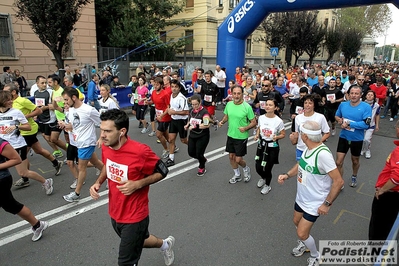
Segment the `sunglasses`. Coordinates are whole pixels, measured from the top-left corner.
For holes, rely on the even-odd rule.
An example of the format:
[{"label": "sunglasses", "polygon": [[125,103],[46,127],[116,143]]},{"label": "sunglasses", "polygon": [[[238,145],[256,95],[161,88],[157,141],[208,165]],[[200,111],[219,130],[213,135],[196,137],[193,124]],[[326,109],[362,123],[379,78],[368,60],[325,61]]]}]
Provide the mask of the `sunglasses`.
[{"label": "sunglasses", "polygon": [[271,85],[268,85],[262,84],[262,87],[269,87]]}]

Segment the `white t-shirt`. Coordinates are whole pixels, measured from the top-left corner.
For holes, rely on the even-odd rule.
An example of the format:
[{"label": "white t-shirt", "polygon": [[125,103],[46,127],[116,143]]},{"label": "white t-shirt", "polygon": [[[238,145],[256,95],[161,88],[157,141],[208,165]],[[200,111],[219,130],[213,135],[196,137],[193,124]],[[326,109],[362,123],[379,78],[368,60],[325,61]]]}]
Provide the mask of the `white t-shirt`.
[{"label": "white t-shirt", "polygon": [[226,87],[225,86],[225,81],[217,81],[219,79],[224,79],[224,80],[226,79],[226,75],[224,71],[223,70],[217,71],[215,69],[215,74],[214,76],[216,77],[216,83],[217,87],[222,88]]},{"label": "white t-shirt", "polygon": [[33,98],[35,91],[37,91],[39,89],[36,83],[32,85],[30,91],[30,96],[32,96]]},{"label": "white t-shirt", "polygon": [[342,89],[342,93],[343,93],[345,94],[348,90],[350,87],[351,86],[356,84],[356,80],[352,85],[349,80],[345,82]]},{"label": "white t-shirt", "polygon": [[299,98],[299,93],[300,89],[298,85],[296,83],[290,82],[289,85],[289,94],[295,95],[290,97],[288,98],[290,99],[295,99]]},{"label": "white t-shirt", "polygon": [[[318,123],[321,127],[321,129],[322,133],[326,133],[325,134],[330,132],[330,128],[327,121],[326,120],[325,116],[319,113],[315,112],[312,116],[305,116],[304,113],[300,114],[295,117],[295,132],[297,132],[300,134],[300,129],[299,131],[300,126],[304,124],[307,121],[314,121]],[[301,136],[298,137],[297,149],[303,151],[306,149],[306,144],[302,141]]]},{"label": "white t-shirt", "polygon": [[[189,108],[187,102],[187,98],[181,93],[180,93],[175,97],[174,98],[172,93],[171,97],[170,102],[170,109],[177,111],[182,111],[187,110],[188,112]],[[187,119],[188,117],[188,115],[171,115],[171,118],[174,120],[183,119]]]},{"label": "white t-shirt", "polygon": [[337,168],[332,154],[326,145],[322,144],[321,145],[311,150],[305,149],[299,162],[297,181],[297,186],[296,203],[306,212],[315,216],[320,216],[317,212],[318,208],[322,205],[330,191],[332,183],[332,180],[327,173]]},{"label": "white t-shirt", "polygon": [[76,148],[85,148],[91,146],[95,146],[97,140],[95,127],[101,124],[100,116],[99,112],[93,107],[86,104],[82,104],[82,106],[78,108],[70,107],[68,117],[70,123],[72,123],[72,134],[73,138],[76,143]]},{"label": "white t-shirt", "polygon": [[108,110],[115,109],[119,109],[117,105],[114,100],[109,97],[108,98],[104,103],[103,100],[104,99],[99,99],[98,101],[100,105],[100,108],[99,113],[101,114],[106,111]]},{"label": "white t-shirt", "polygon": [[[67,132],[69,136],[69,145],[71,145],[77,147],[77,145],[76,141],[75,141],[73,136],[72,131],[67,131]],[[65,122],[66,124],[70,124],[69,117],[69,111],[65,111],[64,114],[65,112]]]},{"label": "white t-shirt", "polygon": [[273,117],[275,118],[269,118],[265,116],[267,115],[263,115],[258,118],[258,123],[260,130],[260,135],[262,139],[268,141],[272,141],[274,136],[275,135],[279,135],[281,131],[285,129],[283,120],[277,116]]},{"label": "white t-shirt", "polygon": [[20,134],[19,136],[16,134],[17,130],[16,130],[9,134],[3,134],[4,130],[6,130],[8,127],[28,123],[28,121],[25,117],[25,116],[20,110],[12,108],[10,108],[7,112],[3,113],[0,113],[0,138],[1,138],[9,142],[11,146],[15,149],[17,149],[27,145],[24,138]]}]

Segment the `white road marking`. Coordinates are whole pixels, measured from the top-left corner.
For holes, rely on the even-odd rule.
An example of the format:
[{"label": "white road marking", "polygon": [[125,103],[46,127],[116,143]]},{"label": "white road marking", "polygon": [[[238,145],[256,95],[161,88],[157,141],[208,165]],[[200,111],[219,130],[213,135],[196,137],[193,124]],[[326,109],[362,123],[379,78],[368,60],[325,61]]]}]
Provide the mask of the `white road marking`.
[{"label": "white road marking", "polygon": [[[91,210],[102,206],[108,203],[108,197],[94,202],[78,210],[74,210],[56,217],[52,219],[48,220],[50,226],[54,225],[84,213]],[[83,204],[93,199],[89,196],[80,200],[79,202],[73,203],[68,204],[43,213],[36,216],[38,220],[39,219],[43,219],[50,216],[54,215],[58,213]],[[29,229],[24,229],[20,231],[2,238],[0,240],[0,247],[7,244],[15,241],[33,233],[30,227]],[[209,162],[216,160],[228,154],[227,152],[224,152],[211,157],[209,156],[222,151],[226,148],[225,147],[221,147],[205,154]],[[21,221],[2,228],[0,228],[0,235],[18,228],[28,224],[26,221]],[[197,167],[195,163],[191,165],[186,167],[175,172],[170,173],[169,175],[158,183],[162,182],[187,171]],[[190,159],[169,168],[172,170],[176,168],[179,168],[191,162],[195,162],[197,160]],[[100,196],[105,196],[108,194],[108,190],[100,192]],[[246,145],[250,146],[258,142],[255,141],[251,141]],[[290,128],[290,123],[285,123],[285,129]],[[253,140],[253,135],[248,139]]]}]

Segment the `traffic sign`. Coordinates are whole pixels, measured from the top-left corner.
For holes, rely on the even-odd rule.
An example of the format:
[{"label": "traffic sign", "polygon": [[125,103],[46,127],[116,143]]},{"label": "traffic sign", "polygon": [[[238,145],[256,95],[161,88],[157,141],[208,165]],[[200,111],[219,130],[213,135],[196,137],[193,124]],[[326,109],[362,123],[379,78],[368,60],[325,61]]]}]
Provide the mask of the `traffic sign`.
[{"label": "traffic sign", "polygon": [[270,50],[271,56],[276,57],[277,56],[279,51],[278,47],[271,47]]}]

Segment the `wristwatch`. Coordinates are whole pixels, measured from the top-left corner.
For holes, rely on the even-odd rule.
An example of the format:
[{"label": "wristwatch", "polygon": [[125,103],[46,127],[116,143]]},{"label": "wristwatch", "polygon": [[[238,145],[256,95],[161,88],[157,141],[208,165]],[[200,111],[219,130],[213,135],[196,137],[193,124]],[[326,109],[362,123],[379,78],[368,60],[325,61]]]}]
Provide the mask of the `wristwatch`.
[{"label": "wristwatch", "polygon": [[328,206],[328,207],[332,205],[332,203],[327,200],[325,200],[324,203],[324,205]]}]

